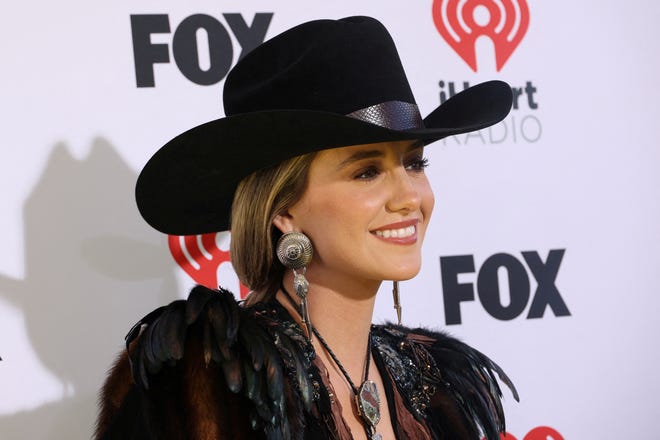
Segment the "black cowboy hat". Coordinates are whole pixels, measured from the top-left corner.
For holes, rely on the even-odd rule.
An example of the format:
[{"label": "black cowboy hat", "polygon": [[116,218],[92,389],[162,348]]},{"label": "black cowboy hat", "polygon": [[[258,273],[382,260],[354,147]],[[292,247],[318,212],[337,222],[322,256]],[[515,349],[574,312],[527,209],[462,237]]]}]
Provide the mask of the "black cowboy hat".
[{"label": "black cowboy hat", "polygon": [[500,81],[491,81],[468,88],[452,97],[422,120],[392,39],[381,23],[370,17],[351,17],[338,20],[316,20],[299,25],[260,45],[238,62],[226,78],[224,89],[224,104],[226,117],[192,128],[168,142],[148,162],[137,180],[136,197],[139,210],[148,223],[161,232],[176,235],[190,235],[227,230],[234,193],[239,182],[254,171],[274,165],[286,159],[320,150],[352,145],[404,140],[421,140],[427,143],[452,135],[478,130],[500,122],[510,111],[512,99],[511,87]]}]

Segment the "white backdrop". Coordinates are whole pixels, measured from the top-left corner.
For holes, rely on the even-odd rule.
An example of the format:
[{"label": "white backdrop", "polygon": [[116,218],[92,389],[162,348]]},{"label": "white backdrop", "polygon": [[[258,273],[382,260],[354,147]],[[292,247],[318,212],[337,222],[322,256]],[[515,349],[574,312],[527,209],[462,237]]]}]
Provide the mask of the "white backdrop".
[{"label": "white backdrop", "polygon": [[[208,14],[229,32],[235,62],[242,47],[223,13],[239,14],[249,26],[257,12],[273,14],[266,29],[267,38],[304,20],[362,14],[380,18],[394,35],[423,114],[436,107],[447,88],[498,77],[521,89],[518,107],[504,123],[475,135],[448,139],[429,148],[429,173],[436,196],[436,209],[425,247],[425,264],[418,278],[402,284],[405,324],[445,328],[487,353],[503,366],[518,386],[522,401],[517,404],[506,394],[509,434],[517,440],[659,438],[656,422],[660,416],[660,379],[655,370],[660,359],[658,314],[660,301],[656,278],[660,264],[660,153],[659,149],[660,5],[652,0],[559,2],[528,1],[530,26],[499,71],[494,54],[507,45],[481,37],[476,44],[476,73],[447,42],[433,23],[433,0],[413,2],[349,1],[320,2],[247,0],[219,2],[123,1],[99,3],[68,0],[53,3],[15,2],[5,13],[0,38],[3,67],[1,94],[0,228],[4,235],[0,258],[0,439],[86,439],[92,434],[97,391],[131,324],[151,309],[184,295],[193,282],[171,257],[165,237],[146,226],[135,209],[132,189],[137,173],[156,148],[184,129],[222,115],[221,84],[199,85],[186,78],[176,65],[172,42],[180,23],[194,14]],[[171,31],[152,34],[145,44],[166,45],[170,62],[154,64],[154,87],[137,87],[130,15],[164,14]],[[209,46],[203,32],[198,34],[201,70],[230,56],[226,50],[211,59]],[[394,318],[387,285],[378,300],[376,321]],[[559,308],[544,307],[542,317],[527,319],[535,297],[538,305],[563,303],[570,315],[562,316]],[[470,1],[466,4],[515,4],[523,16],[523,0]],[[220,279],[238,292],[236,282],[223,265]],[[477,7],[474,20],[484,24],[489,14]],[[447,1],[448,15],[465,1]],[[444,311],[449,302],[455,305],[451,320]]]}]

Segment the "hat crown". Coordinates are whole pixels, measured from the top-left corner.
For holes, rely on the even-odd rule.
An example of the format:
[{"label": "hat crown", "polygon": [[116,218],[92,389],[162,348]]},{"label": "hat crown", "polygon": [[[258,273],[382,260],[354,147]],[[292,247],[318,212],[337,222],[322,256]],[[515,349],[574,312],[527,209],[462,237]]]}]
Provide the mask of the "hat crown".
[{"label": "hat crown", "polygon": [[256,48],[239,61],[227,77],[224,88],[224,106],[226,116],[244,113],[273,110],[307,110],[331,112],[343,115],[374,105],[390,101],[415,102],[395,45],[390,35],[380,22],[370,17],[351,17],[338,20],[317,20],[297,26],[275,37]]}]

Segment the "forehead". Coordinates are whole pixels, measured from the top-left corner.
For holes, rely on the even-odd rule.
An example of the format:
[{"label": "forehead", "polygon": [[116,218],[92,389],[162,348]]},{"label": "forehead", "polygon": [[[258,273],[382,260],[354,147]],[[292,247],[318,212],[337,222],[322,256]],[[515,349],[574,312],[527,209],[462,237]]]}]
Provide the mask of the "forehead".
[{"label": "forehead", "polygon": [[317,163],[325,163],[330,164],[334,163],[339,166],[352,162],[373,157],[383,157],[389,154],[399,155],[423,147],[423,142],[418,140],[404,140],[406,141],[389,142],[366,144],[362,144],[320,151],[316,156],[312,164]]}]

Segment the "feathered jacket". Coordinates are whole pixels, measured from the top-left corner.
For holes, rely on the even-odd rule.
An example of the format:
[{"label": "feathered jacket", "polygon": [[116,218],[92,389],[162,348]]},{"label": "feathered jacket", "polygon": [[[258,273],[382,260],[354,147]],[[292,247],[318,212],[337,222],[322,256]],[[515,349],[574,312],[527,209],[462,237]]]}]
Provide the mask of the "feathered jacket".
[{"label": "feathered jacket", "polygon": [[[199,286],[192,290],[187,300],[180,300],[155,310],[138,322],[126,337],[127,351],[118,359],[102,390],[100,411],[95,438],[99,440],[120,439],[198,440],[235,439],[342,439],[329,392],[311,346],[284,308],[276,302],[249,307],[241,307],[230,292],[212,290]],[[372,347],[374,359],[383,377],[394,430],[398,439],[479,439],[484,434],[488,440],[496,440],[504,429],[504,417],[500,399],[502,394],[494,374],[510,388],[517,401],[515,388],[499,367],[483,354],[444,334],[392,325],[373,325],[372,330]]]}]

